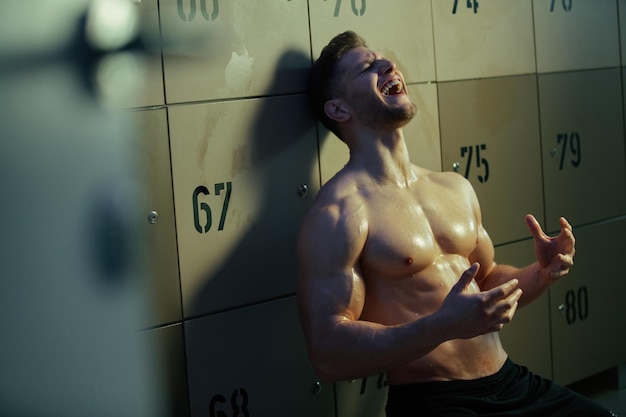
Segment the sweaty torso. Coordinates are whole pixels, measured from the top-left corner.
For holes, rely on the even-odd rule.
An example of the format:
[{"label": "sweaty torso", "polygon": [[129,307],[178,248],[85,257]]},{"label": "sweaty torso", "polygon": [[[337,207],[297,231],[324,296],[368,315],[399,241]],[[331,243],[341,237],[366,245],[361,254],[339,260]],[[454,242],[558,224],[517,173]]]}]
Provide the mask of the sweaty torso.
[{"label": "sweaty torso", "polygon": [[[431,314],[440,306],[452,287],[471,263],[469,258],[479,242],[481,226],[472,190],[463,178],[453,173],[435,173],[414,167],[418,178],[407,187],[381,184],[361,188],[354,198],[358,198],[367,227],[367,238],[359,260],[359,268],[366,287],[364,308],[359,319],[389,325],[402,324]],[[466,340],[456,339],[443,343],[424,357],[388,372],[389,384],[397,384],[437,380],[472,379],[496,373],[507,357],[495,332]],[[472,281],[468,291],[480,291],[479,285]],[[493,259],[478,260],[489,263]]]}]

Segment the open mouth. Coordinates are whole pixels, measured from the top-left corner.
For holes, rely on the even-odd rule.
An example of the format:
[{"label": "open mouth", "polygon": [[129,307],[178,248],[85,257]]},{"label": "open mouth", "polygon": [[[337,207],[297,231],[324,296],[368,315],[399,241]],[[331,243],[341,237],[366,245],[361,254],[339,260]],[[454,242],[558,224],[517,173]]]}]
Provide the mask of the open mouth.
[{"label": "open mouth", "polygon": [[386,96],[390,96],[400,94],[403,92],[403,85],[401,81],[397,79],[392,79],[383,85],[381,89],[381,93]]}]

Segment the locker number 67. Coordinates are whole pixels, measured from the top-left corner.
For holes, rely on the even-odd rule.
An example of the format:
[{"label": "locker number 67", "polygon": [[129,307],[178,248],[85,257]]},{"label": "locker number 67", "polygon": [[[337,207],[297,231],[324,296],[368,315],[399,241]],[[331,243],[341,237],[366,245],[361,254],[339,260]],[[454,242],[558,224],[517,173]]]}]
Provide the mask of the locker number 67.
[{"label": "locker number 67", "polygon": [[[200,200],[200,195],[209,196],[210,192],[208,188],[202,185],[195,188],[192,197],[194,225],[198,233],[207,233],[211,228],[213,223],[212,212],[211,208],[208,203]],[[220,196],[224,193],[219,223],[218,227],[218,231],[223,230],[225,223],[231,195],[232,191],[232,182],[228,182],[224,183],[218,183],[214,185],[214,196]],[[201,224],[200,212],[204,212],[204,225]]]}]

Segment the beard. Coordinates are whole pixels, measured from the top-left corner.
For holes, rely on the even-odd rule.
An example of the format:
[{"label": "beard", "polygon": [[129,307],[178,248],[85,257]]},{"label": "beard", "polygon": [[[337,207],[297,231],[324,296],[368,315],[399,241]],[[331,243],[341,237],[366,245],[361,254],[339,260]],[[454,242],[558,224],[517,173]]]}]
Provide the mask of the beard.
[{"label": "beard", "polygon": [[380,130],[394,129],[405,125],[413,119],[417,112],[417,106],[413,103],[405,103],[400,105],[392,106],[386,104],[377,97],[370,97],[367,99],[358,101],[356,107],[357,112],[362,123],[373,129]]}]

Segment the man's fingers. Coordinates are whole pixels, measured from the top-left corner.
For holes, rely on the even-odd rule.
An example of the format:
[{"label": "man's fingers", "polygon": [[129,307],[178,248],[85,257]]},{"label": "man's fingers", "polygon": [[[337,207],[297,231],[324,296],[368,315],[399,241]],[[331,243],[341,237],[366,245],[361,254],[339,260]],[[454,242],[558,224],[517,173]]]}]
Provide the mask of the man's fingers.
[{"label": "man's fingers", "polygon": [[510,296],[512,292],[516,289],[519,283],[518,279],[513,279],[505,283],[486,292],[487,300],[492,302],[496,302],[499,300],[504,299]]},{"label": "man's fingers", "polygon": [[523,291],[519,288],[518,288],[505,298],[497,302],[495,306],[495,313],[504,313],[510,310],[516,309],[520,298],[521,298]]},{"label": "man's fingers", "polygon": [[561,228],[565,230],[569,230],[571,233],[573,230],[573,229],[571,225],[567,220],[566,218],[562,217],[561,216],[559,220],[560,222]]},{"label": "man's fingers", "polygon": [[561,265],[560,269],[563,270],[567,270],[571,268],[574,264],[572,256],[563,254],[558,255],[559,262],[560,260]]},{"label": "man's fingers", "polygon": [[464,271],[460,278],[455,287],[459,292],[465,290],[477,274],[480,267],[479,263],[474,263],[468,269]]},{"label": "man's fingers", "polygon": [[542,229],[539,223],[533,215],[529,214],[525,216],[525,218],[528,229],[533,237],[536,238],[543,238],[544,234]]}]

